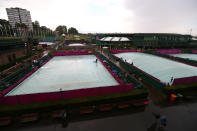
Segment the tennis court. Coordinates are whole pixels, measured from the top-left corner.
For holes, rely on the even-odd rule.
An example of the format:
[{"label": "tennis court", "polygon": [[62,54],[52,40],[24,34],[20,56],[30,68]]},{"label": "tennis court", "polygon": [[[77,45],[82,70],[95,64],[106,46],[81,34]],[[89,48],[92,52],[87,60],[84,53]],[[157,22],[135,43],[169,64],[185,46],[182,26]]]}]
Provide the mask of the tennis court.
[{"label": "tennis court", "polygon": [[97,63],[95,62],[96,58],[94,55],[81,55],[77,56],[57,56],[53,58],[47,63],[30,76],[26,79],[20,84],[7,94],[9,96],[13,95],[28,94],[36,93],[49,92],[53,92],[62,90],[62,91],[78,89],[87,88],[100,87],[116,85],[120,85],[119,84],[108,71],[102,64],[102,63],[98,61]]},{"label": "tennis court", "polygon": [[197,54],[189,54],[185,53],[182,53],[178,54],[171,54],[171,56],[183,58],[197,61]]},{"label": "tennis court", "polygon": [[129,63],[133,63],[133,65],[137,67],[147,73],[153,76],[158,79],[164,83],[169,83],[169,84],[173,83],[171,81],[172,76],[175,80],[175,78],[181,78],[186,77],[197,76],[197,68],[192,66],[187,65],[182,63],[177,62],[164,58],[148,54],[136,52],[132,52],[128,53],[123,53],[115,54],[117,57],[122,58],[128,62]]}]

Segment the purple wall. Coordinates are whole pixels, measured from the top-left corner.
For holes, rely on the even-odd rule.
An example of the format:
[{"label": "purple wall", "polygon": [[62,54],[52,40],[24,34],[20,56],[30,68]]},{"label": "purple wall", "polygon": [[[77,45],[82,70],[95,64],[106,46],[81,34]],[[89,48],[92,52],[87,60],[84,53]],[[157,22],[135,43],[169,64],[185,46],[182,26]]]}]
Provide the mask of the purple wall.
[{"label": "purple wall", "polygon": [[181,85],[188,84],[197,83],[197,76],[192,76],[192,77],[178,78],[174,79],[172,86],[173,85]]},{"label": "purple wall", "polygon": [[129,49],[125,50],[111,50],[110,52],[113,54],[121,53],[132,52],[137,52],[137,49]]},{"label": "purple wall", "polygon": [[88,55],[93,53],[90,51],[69,51],[67,52],[61,51],[57,52],[56,53],[55,51],[54,56],[65,56],[78,55]]},{"label": "purple wall", "polygon": [[192,50],[192,53],[197,54],[197,50]]},{"label": "purple wall", "polygon": [[68,99],[79,98],[88,96],[92,96],[108,94],[123,92],[127,92],[132,90],[133,88],[133,84],[129,84],[125,85],[112,86],[102,87],[92,88],[73,90],[57,92],[39,93],[35,94],[31,94],[12,96],[5,96],[1,98],[0,99],[0,105],[8,105],[25,104],[31,103],[44,102],[51,101]]},{"label": "purple wall", "polygon": [[162,54],[176,54],[181,53],[181,50],[177,49],[157,49],[156,52]]}]

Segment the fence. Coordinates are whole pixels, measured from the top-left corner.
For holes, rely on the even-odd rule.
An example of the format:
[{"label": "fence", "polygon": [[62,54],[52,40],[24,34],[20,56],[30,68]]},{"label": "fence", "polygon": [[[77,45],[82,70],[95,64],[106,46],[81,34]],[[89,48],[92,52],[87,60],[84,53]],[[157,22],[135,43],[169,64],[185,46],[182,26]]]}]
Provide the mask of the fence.
[{"label": "fence", "polygon": [[110,52],[113,54],[121,53],[132,52],[137,52],[137,49],[129,49],[125,50],[111,50]]},{"label": "fence", "polygon": [[54,41],[60,41],[62,39],[60,37],[56,36],[45,36],[43,37],[39,37],[38,40],[41,41],[49,41],[47,42]]},{"label": "fence", "polygon": [[191,77],[178,78],[174,79],[172,86],[173,85],[181,85],[188,84],[197,83],[197,76],[193,76]]},{"label": "fence", "polygon": [[176,54],[181,53],[181,50],[179,49],[157,49],[156,52],[162,54]]},{"label": "fence", "polygon": [[102,95],[115,93],[126,92],[131,91],[133,88],[133,84],[129,84],[125,85],[112,86],[102,87],[90,88],[74,90],[64,91],[55,92],[41,93],[31,94],[12,96],[5,96],[0,98],[0,105],[8,105],[25,104],[32,103],[43,102],[59,100],[70,99],[83,97],[92,96]]},{"label": "fence", "polygon": [[197,54],[197,50],[192,50],[192,53]]},{"label": "fence", "polygon": [[59,52],[55,52],[54,55],[55,56],[65,56],[78,55],[88,55],[93,53],[90,51],[70,51],[66,52],[62,51],[57,51]]}]

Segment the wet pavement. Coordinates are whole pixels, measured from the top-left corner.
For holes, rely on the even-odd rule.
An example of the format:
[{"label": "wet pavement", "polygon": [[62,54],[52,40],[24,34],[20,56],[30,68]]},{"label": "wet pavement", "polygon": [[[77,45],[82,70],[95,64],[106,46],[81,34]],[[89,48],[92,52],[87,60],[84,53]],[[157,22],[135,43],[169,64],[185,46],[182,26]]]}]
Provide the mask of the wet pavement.
[{"label": "wet pavement", "polygon": [[[197,129],[197,103],[183,103],[175,106],[161,107],[157,106],[150,102],[150,103],[145,109],[143,112],[135,113],[130,113],[121,115],[117,115],[108,117],[100,118],[89,120],[82,120],[73,122],[69,122],[68,126],[65,128],[63,128],[61,122],[54,121],[54,123],[46,124],[32,123],[29,125],[21,125],[14,128],[2,128],[2,131],[5,129],[7,131],[11,130],[24,131],[44,131],[42,130],[51,131],[132,131],[158,131],[156,130],[152,130],[147,128],[153,127],[156,120],[152,114],[154,111],[154,113],[158,113],[162,115],[165,115],[167,119],[167,126],[163,128],[166,131],[196,131]],[[158,127],[160,122],[158,120],[157,127]]]}]

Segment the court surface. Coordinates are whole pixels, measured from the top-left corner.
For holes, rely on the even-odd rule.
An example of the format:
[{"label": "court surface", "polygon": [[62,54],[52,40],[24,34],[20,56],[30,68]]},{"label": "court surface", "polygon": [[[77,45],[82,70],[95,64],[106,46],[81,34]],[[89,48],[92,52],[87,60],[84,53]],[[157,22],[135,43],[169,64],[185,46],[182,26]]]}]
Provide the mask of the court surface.
[{"label": "court surface", "polygon": [[10,96],[13,95],[28,94],[46,92],[53,92],[63,90],[61,91],[86,88],[101,87],[106,86],[119,85],[119,84],[108,71],[102,64],[102,63],[98,61],[97,63],[95,62],[96,58],[94,55],[82,55],[78,56],[57,56],[53,58],[47,63],[30,76],[6,95]]},{"label": "court surface", "polygon": [[115,54],[117,57],[122,58],[125,60],[125,58],[128,63],[133,63],[133,65],[137,67],[147,73],[153,76],[158,79],[164,83],[168,83],[171,84],[171,77],[176,78],[180,78],[193,76],[197,76],[197,68],[192,66],[187,65],[182,63],[177,62],[164,58],[148,54],[135,52],[130,52],[132,53],[123,53]]},{"label": "court surface", "polygon": [[171,54],[171,56],[183,58],[197,61],[197,54],[190,54],[182,53],[180,54]]}]

